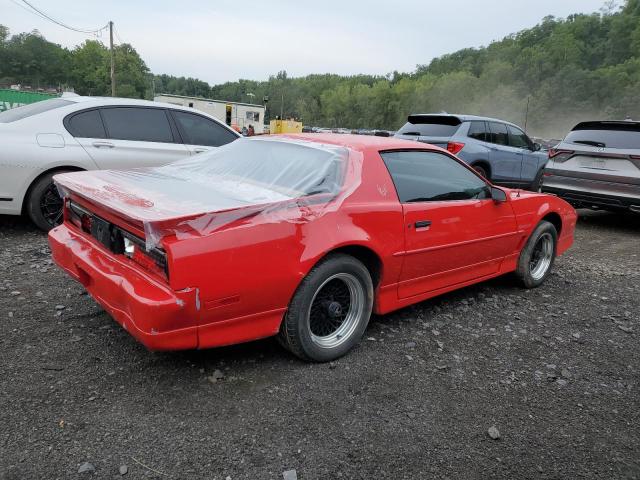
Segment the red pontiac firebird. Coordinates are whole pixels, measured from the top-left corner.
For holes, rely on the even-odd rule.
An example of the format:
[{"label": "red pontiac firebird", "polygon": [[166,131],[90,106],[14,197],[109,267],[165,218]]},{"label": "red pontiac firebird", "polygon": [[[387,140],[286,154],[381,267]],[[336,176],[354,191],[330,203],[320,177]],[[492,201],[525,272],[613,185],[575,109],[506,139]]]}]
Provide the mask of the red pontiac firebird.
[{"label": "red pontiac firebird", "polygon": [[151,350],[171,350],[216,347],[277,335],[282,345],[304,360],[328,361],[345,354],[361,340],[372,312],[383,314],[453,290],[511,272],[526,289],[540,286],[550,273],[555,257],[568,249],[573,242],[576,214],[571,205],[554,196],[496,187],[443,149],[410,141],[365,136],[304,134],[241,139],[219,149],[158,168],[123,171],[96,171],[59,174],[54,179],[64,197],[64,222],[48,234],[54,261],[83,286],[125,329]]}]

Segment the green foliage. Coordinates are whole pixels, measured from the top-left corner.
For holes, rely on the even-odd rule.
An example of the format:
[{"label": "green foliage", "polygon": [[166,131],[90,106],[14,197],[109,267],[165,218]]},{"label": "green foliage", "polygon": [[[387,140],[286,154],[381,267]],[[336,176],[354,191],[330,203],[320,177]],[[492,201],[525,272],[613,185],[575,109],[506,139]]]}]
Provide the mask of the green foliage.
[{"label": "green foliage", "polygon": [[[546,17],[535,27],[516,33],[482,48],[468,48],[434,59],[429,64],[421,65],[411,74],[394,73],[385,77],[369,76],[340,77],[333,75],[312,75],[300,78],[289,78],[282,72],[265,82],[238,81],[212,87],[210,97],[247,102],[247,92],[253,92],[257,101],[264,96],[269,96],[268,114],[272,117],[283,111],[285,117],[297,117],[307,124],[335,127],[396,129],[402,125],[409,113],[445,111],[493,116],[526,125],[531,134],[559,138],[578,121],[587,119],[640,118],[640,69],[640,0],[627,0],[622,8],[617,10],[613,2],[609,2],[600,13],[573,15],[565,19]],[[524,118],[529,99],[529,116]]]},{"label": "green foliage", "polygon": [[[528,130],[535,135],[558,138],[576,122],[587,119],[640,118],[640,0],[626,0],[620,9],[611,0],[606,2],[600,13],[572,15],[565,19],[546,17],[537,25],[480,48],[468,48],[434,59],[428,64],[418,65],[413,73],[394,72],[385,76],[316,74],[294,79],[282,70],[265,81],[240,80],[213,86],[199,79],[150,74],[144,62],[130,45],[121,45],[116,48],[117,92],[119,96],[152,98],[154,94],[165,93],[262,104],[267,98],[267,119],[281,115],[302,120],[304,124],[332,127],[397,129],[402,125],[409,113],[446,111],[498,117],[524,125],[526,108],[529,100]],[[34,85],[73,86],[79,94],[110,95],[109,52],[100,42],[88,41],[70,51],[47,41],[36,32],[10,36],[7,28],[0,26],[0,83],[17,82]]]},{"label": "green foliage", "polygon": [[[70,51],[45,39],[36,31],[29,33],[23,33],[9,37],[9,30],[0,24],[0,83],[15,83],[27,85],[37,88],[52,87],[60,88],[71,87],[79,94],[100,96],[111,95],[110,73],[110,52],[101,42],[89,40]],[[144,97],[149,86],[148,69],[133,47],[127,44],[115,46],[115,60],[117,72],[116,94],[120,96],[140,98]]]}]

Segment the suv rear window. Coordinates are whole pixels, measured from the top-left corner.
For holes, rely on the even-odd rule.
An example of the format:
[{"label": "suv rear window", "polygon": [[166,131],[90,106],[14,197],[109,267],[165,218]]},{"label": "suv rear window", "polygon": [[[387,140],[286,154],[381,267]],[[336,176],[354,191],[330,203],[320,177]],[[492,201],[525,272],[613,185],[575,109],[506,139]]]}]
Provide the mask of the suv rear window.
[{"label": "suv rear window", "polygon": [[452,137],[458,129],[460,125],[451,125],[435,123],[422,123],[414,124],[407,122],[398,132],[398,134],[403,135],[423,136],[432,137]]},{"label": "suv rear window", "polygon": [[640,131],[624,130],[609,130],[599,129],[597,130],[576,130],[569,133],[565,139],[565,142],[605,148],[622,149],[640,149]]},{"label": "suv rear window", "polygon": [[11,109],[0,113],[0,123],[9,123],[20,120],[58,108],[66,106],[73,103],[71,101],[55,98],[34,103]]}]

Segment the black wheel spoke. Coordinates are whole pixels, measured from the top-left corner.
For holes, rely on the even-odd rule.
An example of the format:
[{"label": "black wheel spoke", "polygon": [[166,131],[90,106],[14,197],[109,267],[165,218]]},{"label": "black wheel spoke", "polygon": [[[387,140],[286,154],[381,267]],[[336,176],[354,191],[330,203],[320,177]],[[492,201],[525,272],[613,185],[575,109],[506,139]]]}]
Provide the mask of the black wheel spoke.
[{"label": "black wheel spoke", "polygon": [[55,185],[51,184],[42,195],[40,199],[40,210],[44,218],[50,225],[55,226],[60,223],[62,217],[63,207],[63,202]]},{"label": "black wheel spoke", "polygon": [[316,295],[310,309],[310,329],[313,334],[320,337],[325,337],[334,334],[341,327],[347,316],[351,304],[350,300],[351,296],[349,289],[343,281],[337,280],[332,280],[324,286]]}]

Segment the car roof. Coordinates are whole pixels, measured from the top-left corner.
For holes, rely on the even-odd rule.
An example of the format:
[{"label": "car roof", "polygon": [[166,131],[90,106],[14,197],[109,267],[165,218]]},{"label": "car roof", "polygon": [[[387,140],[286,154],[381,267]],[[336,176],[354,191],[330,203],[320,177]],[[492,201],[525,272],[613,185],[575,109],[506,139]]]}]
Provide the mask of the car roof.
[{"label": "car roof", "polygon": [[629,120],[606,120],[602,121],[585,121],[579,123],[573,127],[572,131],[581,130],[617,130],[640,131],[640,122]]},{"label": "car roof", "polygon": [[302,133],[300,134],[290,134],[272,135],[272,137],[279,138],[287,138],[314,142],[340,146],[357,151],[373,150],[378,151],[411,149],[416,150],[428,150],[445,151],[437,146],[411,140],[405,140],[392,137],[384,137],[365,135],[324,133]]},{"label": "car roof", "polygon": [[212,119],[222,126],[240,136],[237,132],[209,113],[190,107],[168,103],[147,100],[118,97],[81,96],[77,95],[63,96],[61,98],[73,103],[79,107],[120,106],[136,106],[168,108],[175,110],[185,111],[201,115]]},{"label": "car roof", "polygon": [[473,115],[463,114],[435,113],[426,113],[422,114],[412,114],[408,116],[408,122],[410,117],[440,117],[445,118],[458,119],[461,123],[471,121],[489,121],[507,124],[516,127],[520,129],[518,125],[511,122],[500,119],[489,117]]},{"label": "car roof", "polygon": [[66,96],[62,99],[77,103],[93,103],[106,106],[111,105],[124,105],[147,106],[160,106],[185,110],[193,110],[193,108],[188,109],[180,105],[163,102],[159,102],[147,100],[130,98],[116,97],[83,96]]}]

